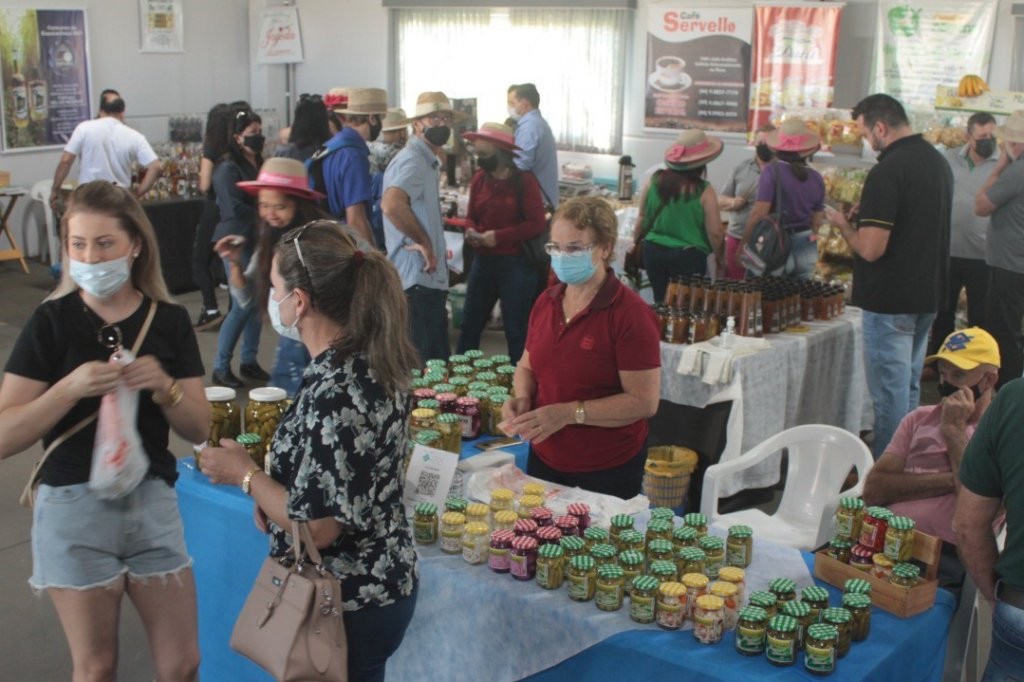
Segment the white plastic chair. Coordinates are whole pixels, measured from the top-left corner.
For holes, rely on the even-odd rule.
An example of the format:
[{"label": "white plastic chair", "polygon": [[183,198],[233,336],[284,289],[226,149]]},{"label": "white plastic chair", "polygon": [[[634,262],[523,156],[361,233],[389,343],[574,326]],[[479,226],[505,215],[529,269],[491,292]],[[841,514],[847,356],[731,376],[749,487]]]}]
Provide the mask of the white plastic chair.
[{"label": "white plastic chair", "polygon": [[32,186],[30,193],[31,198],[42,203],[46,226],[49,260],[51,264],[60,259],[60,246],[55,217],[49,202],[50,192],[53,180],[45,179],[37,182]]},{"label": "white plastic chair", "polygon": [[[842,429],[826,425],[802,425],[787,430],[769,438],[737,458],[708,467],[704,475],[701,509],[709,524],[725,531],[730,525],[741,524],[751,526],[756,537],[807,551],[814,550],[833,536],[834,511],[837,507],[841,489],[851,468],[856,468],[858,482],[841,496],[859,496],[873,461],[870,451],[858,437]],[[754,508],[720,515],[718,509],[721,481],[759,463],[783,449],[788,450],[787,476],[781,502],[775,514],[770,516]]]}]

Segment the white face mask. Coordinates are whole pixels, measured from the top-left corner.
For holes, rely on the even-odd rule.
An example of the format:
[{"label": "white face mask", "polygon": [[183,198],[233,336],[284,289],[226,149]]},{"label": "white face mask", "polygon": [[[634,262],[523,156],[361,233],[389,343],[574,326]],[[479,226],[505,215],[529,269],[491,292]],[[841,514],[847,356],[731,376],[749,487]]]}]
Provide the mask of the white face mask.
[{"label": "white face mask", "polygon": [[516,121],[520,121],[522,114],[517,113],[515,107],[510,105],[507,110],[510,118]]},{"label": "white face mask", "polygon": [[131,264],[130,255],[118,259],[92,264],[70,259],[69,273],[71,278],[81,289],[98,298],[108,298],[118,291],[131,277]]},{"label": "white face mask", "polygon": [[295,293],[294,290],[280,301],[274,300],[275,291],[272,287],[269,292],[268,303],[268,313],[273,327],[278,334],[282,337],[301,342],[300,332],[297,327],[298,317],[291,326],[286,326],[281,322],[280,305]]}]

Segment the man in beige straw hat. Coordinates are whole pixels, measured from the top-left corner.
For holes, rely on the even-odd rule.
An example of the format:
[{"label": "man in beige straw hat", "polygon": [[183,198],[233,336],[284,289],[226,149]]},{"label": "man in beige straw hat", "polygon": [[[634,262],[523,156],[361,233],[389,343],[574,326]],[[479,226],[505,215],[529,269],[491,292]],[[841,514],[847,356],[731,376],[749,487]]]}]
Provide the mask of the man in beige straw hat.
[{"label": "man in beige straw hat", "polygon": [[1012,113],[1005,125],[996,128],[996,135],[1000,140],[1001,156],[990,176],[975,197],[975,213],[980,216],[991,216],[986,235],[986,262],[989,267],[989,288],[984,325],[997,340],[1003,360],[998,387],[1022,375],[1022,317],[1024,313],[1024,164],[1019,161],[1024,152],[1024,111],[1020,110]]},{"label": "man in beige straw hat", "polygon": [[409,305],[409,320],[412,339],[423,360],[448,357],[450,353],[446,304],[448,285],[445,243],[439,196],[439,162],[437,154],[450,138],[452,124],[466,117],[454,111],[451,101],[443,92],[424,92],[419,95],[412,119],[414,135],[392,161],[384,173],[381,206],[384,218],[384,229],[387,255],[399,272]]},{"label": "man in beige straw hat", "polygon": [[343,128],[315,153],[310,162],[309,168],[314,188],[326,195],[329,211],[352,227],[368,242],[374,243],[370,223],[371,195],[368,141],[376,140],[381,130],[381,120],[388,110],[385,90],[377,88],[353,88],[348,91],[347,99],[334,106],[333,111],[343,118]]}]

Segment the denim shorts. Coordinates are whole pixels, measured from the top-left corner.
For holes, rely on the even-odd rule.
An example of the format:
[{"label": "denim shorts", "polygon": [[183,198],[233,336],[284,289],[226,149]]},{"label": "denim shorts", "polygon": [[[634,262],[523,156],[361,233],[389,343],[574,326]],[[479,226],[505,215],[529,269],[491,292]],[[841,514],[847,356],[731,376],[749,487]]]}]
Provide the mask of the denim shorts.
[{"label": "denim shorts", "polygon": [[87,589],[108,585],[124,574],[135,580],[170,575],[190,566],[192,562],[186,550],[182,525],[175,489],[162,480],[148,477],[130,494],[116,500],[102,500],[90,491],[87,483],[56,487],[40,484],[33,512],[32,544],[33,574],[28,583],[36,590],[51,588]]}]

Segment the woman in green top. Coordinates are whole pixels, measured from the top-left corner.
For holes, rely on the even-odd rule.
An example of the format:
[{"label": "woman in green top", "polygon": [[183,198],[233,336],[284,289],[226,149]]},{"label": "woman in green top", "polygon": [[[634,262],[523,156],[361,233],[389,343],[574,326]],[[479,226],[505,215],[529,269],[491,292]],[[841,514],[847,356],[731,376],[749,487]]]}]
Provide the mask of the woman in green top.
[{"label": "woman in green top", "polygon": [[706,179],[706,165],[722,153],[723,141],[698,129],[682,131],[665,155],[666,170],[658,170],[640,193],[643,198],[634,233],[634,249],[639,248],[642,241],[644,266],[650,279],[655,302],[662,302],[670,277],[706,274],[708,254],[714,253],[718,272],[724,272],[724,228],[721,221],[716,193]]}]

